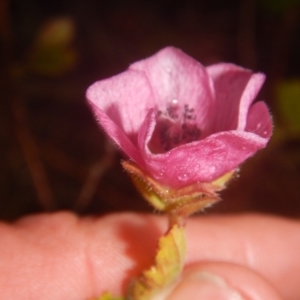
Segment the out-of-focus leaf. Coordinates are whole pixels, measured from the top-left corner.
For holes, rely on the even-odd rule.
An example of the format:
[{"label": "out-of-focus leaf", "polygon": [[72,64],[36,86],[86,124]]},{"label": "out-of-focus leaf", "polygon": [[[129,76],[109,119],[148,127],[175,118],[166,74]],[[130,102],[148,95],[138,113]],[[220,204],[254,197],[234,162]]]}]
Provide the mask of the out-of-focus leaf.
[{"label": "out-of-focus leaf", "polygon": [[184,228],[175,224],[159,241],[159,245],[154,265],[144,271],[140,277],[132,283],[131,288],[129,292],[128,299],[143,300],[153,299],[158,294],[163,294],[173,282],[177,279],[181,272],[184,264],[185,250],[185,233]]},{"label": "out-of-focus leaf", "polygon": [[280,115],[281,119],[282,119],[287,130],[288,131],[294,134],[300,134],[300,79],[296,79],[291,81],[284,81],[279,84],[277,91],[277,105]]},{"label": "out-of-focus leaf", "polygon": [[36,42],[41,46],[46,46],[67,47],[73,40],[75,35],[75,31],[74,24],[71,18],[65,17],[61,17],[63,18],[58,18],[49,20],[44,23],[41,28],[36,38]]},{"label": "out-of-focus leaf", "polygon": [[40,74],[54,76],[59,75],[68,71],[74,67],[77,61],[78,56],[76,50],[73,48],[72,43],[75,33],[75,27],[72,19],[66,17],[64,18],[51,19],[44,23],[40,29],[37,35],[32,48],[29,54],[28,66],[30,70]]}]

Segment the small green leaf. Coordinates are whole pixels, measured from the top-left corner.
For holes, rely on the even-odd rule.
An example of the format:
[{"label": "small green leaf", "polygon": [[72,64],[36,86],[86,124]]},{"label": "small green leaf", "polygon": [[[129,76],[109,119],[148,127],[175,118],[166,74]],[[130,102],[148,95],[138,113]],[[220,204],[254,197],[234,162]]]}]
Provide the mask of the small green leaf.
[{"label": "small green leaf", "polygon": [[148,300],[158,294],[162,293],[177,279],[181,272],[184,264],[185,250],[185,234],[184,227],[175,224],[164,236],[160,238],[158,249],[155,259],[155,264],[143,272],[141,276],[132,283],[127,299],[140,300]]}]

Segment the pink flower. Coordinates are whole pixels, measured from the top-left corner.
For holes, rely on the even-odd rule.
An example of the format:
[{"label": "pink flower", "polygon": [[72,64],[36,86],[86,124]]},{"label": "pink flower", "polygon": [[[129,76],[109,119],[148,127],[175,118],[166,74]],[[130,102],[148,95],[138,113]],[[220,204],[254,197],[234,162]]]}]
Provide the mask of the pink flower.
[{"label": "pink flower", "polygon": [[232,64],[222,63],[205,67],[178,49],[171,47],[166,47],[151,57],[132,64],[127,71],[111,78],[96,82],[87,91],[87,98],[100,124],[108,134],[126,154],[133,161],[150,176],[162,185],[176,189],[190,185],[197,182],[210,182],[229,172],[234,170],[245,160],[267,144],[272,132],[272,122],[266,105],[262,102],[252,104],[266,77],[260,73],[255,73]]}]

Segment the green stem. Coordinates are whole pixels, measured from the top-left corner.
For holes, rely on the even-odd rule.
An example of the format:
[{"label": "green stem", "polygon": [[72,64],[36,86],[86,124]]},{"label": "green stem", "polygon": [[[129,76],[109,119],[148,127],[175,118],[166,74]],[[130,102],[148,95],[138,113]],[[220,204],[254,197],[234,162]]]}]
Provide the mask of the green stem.
[{"label": "green stem", "polygon": [[169,227],[167,228],[171,229],[174,225],[178,225],[180,227],[184,227],[186,223],[186,218],[177,214],[178,213],[174,212],[170,211],[172,212],[168,212],[168,215]]}]

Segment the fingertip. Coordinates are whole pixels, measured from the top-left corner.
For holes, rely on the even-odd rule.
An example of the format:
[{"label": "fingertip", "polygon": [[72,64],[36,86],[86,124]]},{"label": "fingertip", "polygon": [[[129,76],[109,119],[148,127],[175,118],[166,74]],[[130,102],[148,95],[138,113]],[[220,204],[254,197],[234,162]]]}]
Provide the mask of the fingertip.
[{"label": "fingertip", "polygon": [[208,262],[195,265],[186,269],[181,280],[171,293],[168,300],[191,299],[196,299],[207,300],[205,299],[224,300],[278,300],[282,299],[279,294],[273,286],[258,274],[248,269],[235,264],[219,262]]}]

